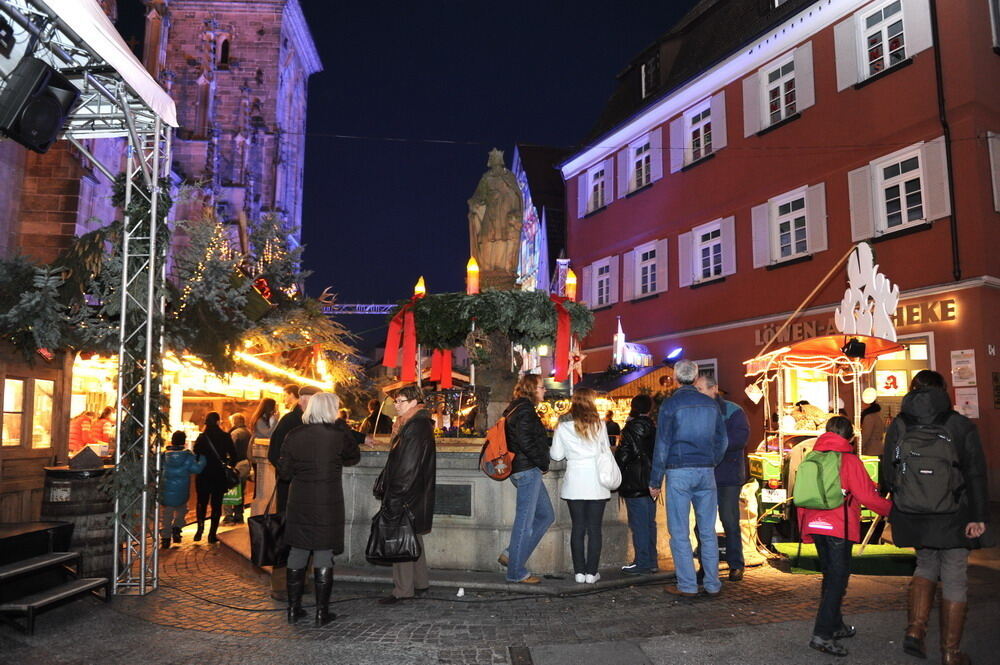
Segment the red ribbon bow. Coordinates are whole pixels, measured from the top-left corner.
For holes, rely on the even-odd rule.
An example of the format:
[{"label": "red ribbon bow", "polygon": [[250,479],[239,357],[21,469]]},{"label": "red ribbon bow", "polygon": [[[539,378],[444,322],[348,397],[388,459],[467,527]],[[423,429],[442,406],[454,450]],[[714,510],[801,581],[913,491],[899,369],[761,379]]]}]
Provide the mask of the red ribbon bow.
[{"label": "red ribbon bow", "polygon": [[567,380],[569,375],[569,361],[571,333],[570,316],[564,304],[570,299],[551,294],[550,299],[554,304],[557,316],[557,324],[554,357],[555,365],[555,374],[554,378],[556,382],[563,382]]},{"label": "red ribbon bow", "polygon": [[382,366],[395,368],[398,364],[397,360],[399,347],[402,341],[402,361],[401,380],[409,382],[416,381],[416,357],[417,343],[414,316],[412,309],[413,305],[420,296],[414,295],[407,303],[403,305],[391,320],[388,329],[384,356]]},{"label": "red ribbon bow", "polygon": [[435,349],[432,354],[432,358],[430,374],[430,380],[440,382],[440,389],[448,389],[453,387],[452,378],[452,350]]}]

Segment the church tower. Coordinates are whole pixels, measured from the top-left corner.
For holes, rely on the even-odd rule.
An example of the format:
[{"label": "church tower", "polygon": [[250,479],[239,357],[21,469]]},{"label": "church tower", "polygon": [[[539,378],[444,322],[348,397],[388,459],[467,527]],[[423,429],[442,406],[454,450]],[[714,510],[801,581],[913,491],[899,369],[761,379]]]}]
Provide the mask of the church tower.
[{"label": "church tower", "polygon": [[236,229],[241,243],[245,242],[245,228],[263,215],[274,214],[300,239],[308,77],[322,69],[318,54],[298,0],[143,0],[147,10],[143,58],[146,67],[176,101],[180,126],[175,135],[173,150],[175,172],[189,185],[196,185],[197,196],[177,205],[176,218],[200,219],[203,206],[210,206],[220,220]]}]

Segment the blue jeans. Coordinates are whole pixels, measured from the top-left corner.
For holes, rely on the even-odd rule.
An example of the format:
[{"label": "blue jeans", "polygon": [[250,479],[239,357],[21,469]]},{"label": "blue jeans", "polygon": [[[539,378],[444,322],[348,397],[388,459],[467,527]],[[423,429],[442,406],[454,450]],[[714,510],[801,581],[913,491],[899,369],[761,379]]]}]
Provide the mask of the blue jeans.
[{"label": "blue jeans", "polygon": [[670,546],[675,568],[678,590],[688,593],[696,593],[698,588],[689,533],[689,514],[692,504],[695,512],[696,527],[701,543],[701,561],[705,574],[703,582],[706,592],[716,593],[721,590],[718,568],[719,554],[715,528],[715,522],[718,506],[714,470],[707,468],[675,468],[666,470],[668,528],[670,535]]},{"label": "blue jeans", "polygon": [[537,468],[511,474],[511,481],[517,489],[515,516],[508,549],[507,581],[518,582],[531,575],[526,567],[526,562],[548,529],[554,521],[555,517],[553,508],[542,480],[542,472]]},{"label": "blue jeans", "polygon": [[814,627],[813,634],[827,640],[832,639],[834,632],[844,626],[841,610],[842,601],[847,589],[850,575],[853,543],[845,539],[818,534],[813,534],[822,573],[821,596]]},{"label": "blue jeans", "polygon": [[717,487],[718,511],[725,533],[726,553],[726,559],[730,570],[745,568],[740,525],[740,494],[742,487],[738,485]]},{"label": "blue jeans", "polygon": [[658,567],[656,513],[656,504],[650,496],[644,497],[626,498],[625,502],[635,555],[635,564],[639,569],[648,570]]}]

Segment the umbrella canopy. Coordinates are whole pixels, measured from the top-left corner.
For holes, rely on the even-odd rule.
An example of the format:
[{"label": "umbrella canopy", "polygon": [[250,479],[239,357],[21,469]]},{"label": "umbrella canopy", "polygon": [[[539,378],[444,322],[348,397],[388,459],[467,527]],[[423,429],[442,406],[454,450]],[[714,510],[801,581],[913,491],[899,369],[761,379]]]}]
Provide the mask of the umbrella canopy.
[{"label": "umbrella canopy", "polygon": [[[832,374],[845,374],[858,373],[870,370],[879,356],[903,350],[903,346],[897,342],[872,336],[835,334],[807,339],[754,358],[745,362],[747,376],[755,375],[769,370],[789,368],[817,370]],[[849,357],[846,351],[852,351]]]}]

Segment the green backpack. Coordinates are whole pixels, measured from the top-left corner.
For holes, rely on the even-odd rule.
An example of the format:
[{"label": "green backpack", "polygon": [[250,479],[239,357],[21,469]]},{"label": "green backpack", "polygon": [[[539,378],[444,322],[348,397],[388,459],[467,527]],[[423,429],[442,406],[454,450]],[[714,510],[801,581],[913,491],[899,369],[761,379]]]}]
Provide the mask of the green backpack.
[{"label": "green backpack", "polygon": [[805,456],[798,468],[793,489],[793,502],[796,507],[811,509],[831,509],[841,506],[844,502],[844,493],[842,489],[840,475],[841,453],[829,451],[812,451]]}]

